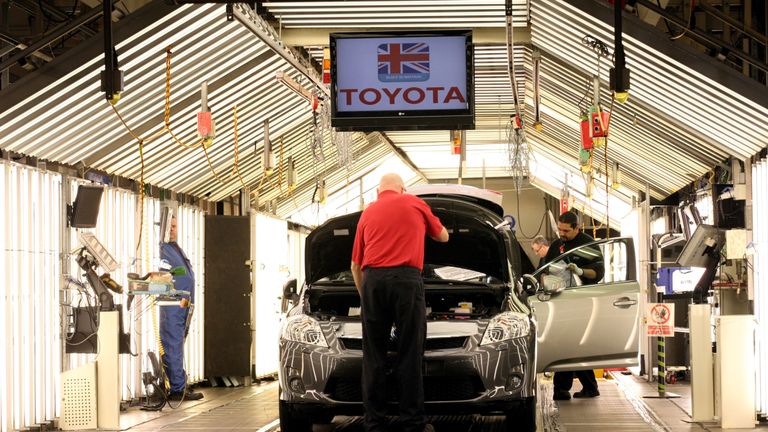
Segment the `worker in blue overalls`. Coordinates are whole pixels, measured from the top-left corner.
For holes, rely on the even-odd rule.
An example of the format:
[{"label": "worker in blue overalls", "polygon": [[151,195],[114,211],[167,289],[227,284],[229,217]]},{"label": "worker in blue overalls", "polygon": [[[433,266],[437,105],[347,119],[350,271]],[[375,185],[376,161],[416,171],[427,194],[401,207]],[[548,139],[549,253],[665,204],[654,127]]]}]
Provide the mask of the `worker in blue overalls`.
[{"label": "worker in blue overalls", "polygon": [[190,292],[189,299],[183,297],[179,305],[160,306],[160,337],[164,352],[162,358],[163,365],[170,384],[169,400],[198,400],[203,398],[203,394],[199,392],[193,392],[187,388],[187,377],[184,367],[184,343],[186,335],[186,327],[190,304],[194,304],[194,290],[195,286],[194,275],[190,261],[177,242],[177,220],[175,216],[170,219],[170,229],[169,242],[160,244],[161,254],[161,260],[172,269],[179,267],[184,268],[183,274],[174,274],[174,286],[176,290],[182,290]]}]

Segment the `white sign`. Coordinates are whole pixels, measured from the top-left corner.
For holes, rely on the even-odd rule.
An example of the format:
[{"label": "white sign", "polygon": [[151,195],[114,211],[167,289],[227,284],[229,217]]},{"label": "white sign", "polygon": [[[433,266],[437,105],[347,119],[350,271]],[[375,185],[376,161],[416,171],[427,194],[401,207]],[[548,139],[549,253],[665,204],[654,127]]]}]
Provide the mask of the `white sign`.
[{"label": "white sign", "polygon": [[336,110],[340,112],[431,110],[447,110],[468,109],[467,93],[466,38],[462,36],[410,36],[404,37],[360,38],[340,38],[336,40]]},{"label": "white sign", "polygon": [[666,337],[674,337],[674,304],[668,303],[648,303],[646,309],[645,320],[647,332],[646,332],[647,336]]}]

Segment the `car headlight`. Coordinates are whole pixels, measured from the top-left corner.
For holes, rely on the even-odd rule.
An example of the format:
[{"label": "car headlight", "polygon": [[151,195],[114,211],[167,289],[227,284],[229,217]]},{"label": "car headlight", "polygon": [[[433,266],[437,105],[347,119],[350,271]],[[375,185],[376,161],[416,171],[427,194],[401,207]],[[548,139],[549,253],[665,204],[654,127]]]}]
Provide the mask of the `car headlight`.
[{"label": "car headlight", "polygon": [[328,347],[328,345],[321,328],[318,322],[314,319],[306,315],[295,315],[287,318],[283,326],[281,335],[283,339],[289,340],[301,343],[324,347]]},{"label": "car headlight", "polygon": [[530,330],[530,325],[528,316],[522,313],[516,312],[504,312],[493,317],[490,321],[486,329],[480,344],[481,346],[528,335]]}]

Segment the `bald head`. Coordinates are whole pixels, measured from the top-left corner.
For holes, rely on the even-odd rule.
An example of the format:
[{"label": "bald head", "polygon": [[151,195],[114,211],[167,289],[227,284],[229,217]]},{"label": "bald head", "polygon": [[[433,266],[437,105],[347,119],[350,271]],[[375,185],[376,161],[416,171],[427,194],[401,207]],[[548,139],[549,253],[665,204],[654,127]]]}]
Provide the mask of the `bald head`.
[{"label": "bald head", "polygon": [[378,189],[379,192],[388,191],[394,191],[398,193],[402,193],[405,189],[403,179],[397,174],[393,173],[389,173],[382,176]]}]

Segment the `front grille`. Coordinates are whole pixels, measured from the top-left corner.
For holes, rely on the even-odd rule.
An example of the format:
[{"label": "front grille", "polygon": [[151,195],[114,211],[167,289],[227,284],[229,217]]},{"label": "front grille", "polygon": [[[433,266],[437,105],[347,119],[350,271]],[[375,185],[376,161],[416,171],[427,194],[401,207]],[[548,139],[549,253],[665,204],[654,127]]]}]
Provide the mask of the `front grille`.
[{"label": "front grille", "polygon": [[[468,338],[463,336],[461,337],[431,338],[426,340],[425,347],[425,351],[431,351],[435,350],[460,348],[464,347]],[[362,350],[362,339],[354,338],[339,338],[344,348],[348,350]],[[388,351],[397,351],[397,347],[395,342],[391,341],[388,347]]]},{"label": "front grille", "polygon": [[[450,401],[469,400],[479,397],[485,390],[481,380],[478,376],[431,376],[423,378],[425,401]],[[331,377],[326,385],[325,392],[332,399],[345,402],[362,402],[361,378],[357,377]],[[399,399],[397,382],[395,376],[388,376],[387,385],[387,399],[394,402]]]}]

